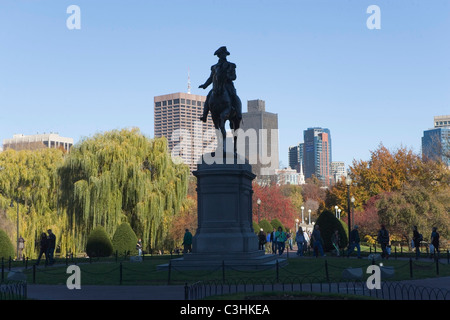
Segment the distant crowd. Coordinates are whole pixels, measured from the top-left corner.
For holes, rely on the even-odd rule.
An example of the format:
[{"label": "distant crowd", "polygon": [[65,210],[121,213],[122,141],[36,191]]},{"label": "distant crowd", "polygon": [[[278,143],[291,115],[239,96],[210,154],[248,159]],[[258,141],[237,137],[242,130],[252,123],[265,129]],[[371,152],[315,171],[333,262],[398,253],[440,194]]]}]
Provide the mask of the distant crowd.
[{"label": "distant crowd", "polygon": [[[259,250],[266,250],[268,244],[269,253],[281,255],[284,251],[287,243],[290,249],[293,250],[293,241],[291,231],[284,232],[281,226],[267,234],[261,228],[258,234],[259,246]],[[321,234],[319,225],[315,225],[312,233],[299,227],[295,235],[295,241],[297,245],[297,256],[303,256],[308,249],[308,246],[314,250],[314,256],[325,256],[324,251],[323,239]],[[383,224],[378,232],[376,241],[380,244],[382,250],[381,257],[388,259],[391,253],[391,242],[389,232]],[[359,237],[358,225],[355,225],[351,231],[349,237],[349,242],[346,254],[348,258],[356,249],[358,258],[361,258],[360,235]],[[436,227],[433,227],[430,237],[429,250],[431,257],[439,258],[440,250],[440,236]],[[417,226],[414,226],[411,244],[411,248],[415,248],[416,258],[418,260],[421,254],[420,250],[421,243],[424,239],[422,234],[418,230]],[[340,236],[337,229],[332,235],[331,242],[334,248],[336,255],[340,256],[341,251],[340,244]]]}]

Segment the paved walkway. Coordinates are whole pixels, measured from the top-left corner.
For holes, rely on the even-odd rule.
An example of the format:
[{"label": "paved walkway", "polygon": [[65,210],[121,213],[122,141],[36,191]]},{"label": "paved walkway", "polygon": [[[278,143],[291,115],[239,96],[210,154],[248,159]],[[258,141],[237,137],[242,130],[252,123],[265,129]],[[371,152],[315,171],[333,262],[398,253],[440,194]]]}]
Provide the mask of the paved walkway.
[{"label": "paved walkway", "polygon": [[70,290],[64,285],[41,285],[27,284],[27,295],[29,299],[48,300],[184,300],[184,286],[111,286],[82,285],[80,290],[75,289]]}]

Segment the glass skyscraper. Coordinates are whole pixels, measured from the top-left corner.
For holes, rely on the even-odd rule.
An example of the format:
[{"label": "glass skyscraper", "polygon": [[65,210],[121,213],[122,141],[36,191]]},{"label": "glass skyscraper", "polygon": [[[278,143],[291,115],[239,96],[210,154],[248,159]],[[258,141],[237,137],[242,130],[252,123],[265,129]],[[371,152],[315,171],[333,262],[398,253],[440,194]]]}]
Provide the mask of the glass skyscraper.
[{"label": "glass skyscraper", "polygon": [[326,128],[315,127],[304,130],[303,164],[303,167],[305,178],[311,178],[314,174],[325,186],[329,186],[331,177],[330,167],[332,159],[331,137],[330,130]]}]

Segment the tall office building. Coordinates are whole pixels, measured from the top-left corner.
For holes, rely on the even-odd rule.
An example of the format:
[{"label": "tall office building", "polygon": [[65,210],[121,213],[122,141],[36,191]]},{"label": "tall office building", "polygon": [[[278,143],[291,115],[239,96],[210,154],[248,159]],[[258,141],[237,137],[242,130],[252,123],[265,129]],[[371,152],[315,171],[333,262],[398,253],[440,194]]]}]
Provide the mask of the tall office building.
[{"label": "tall office building", "polygon": [[438,128],[443,127],[445,128],[450,127],[450,115],[445,115],[443,116],[435,116],[434,119],[434,128]]},{"label": "tall office building", "polygon": [[289,147],[289,152],[288,156],[289,166],[291,169],[295,169],[298,172],[300,172],[300,169],[303,165],[303,151],[304,143],[299,143],[299,144],[295,146]]},{"label": "tall office building", "polygon": [[329,186],[331,181],[330,167],[332,159],[331,137],[330,130],[326,128],[314,127],[304,130],[303,166],[305,178],[309,178],[314,174],[325,186]]},{"label": "tall office building", "polygon": [[3,139],[3,149],[5,150],[9,149],[20,150],[33,150],[41,148],[60,148],[67,152],[69,152],[72,147],[74,143],[73,138],[60,137],[58,133],[51,133],[47,134],[43,134],[29,135],[19,134],[13,135],[13,139]]},{"label": "tall office building", "polygon": [[209,113],[206,124],[199,120],[203,113],[203,107],[207,96],[197,95],[179,92],[171,94],[156,96],[154,98],[154,137],[167,137],[169,152],[173,155],[181,158],[183,162],[189,166],[191,172],[197,169],[197,164],[202,154],[206,152],[210,152],[215,149],[216,143],[213,122]]},{"label": "tall office building", "polygon": [[450,168],[450,116],[435,116],[434,119],[434,128],[424,131],[422,139],[422,156],[424,160],[440,160],[447,164]]},{"label": "tall office building", "polygon": [[336,183],[343,180],[342,179],[346,180],[345,179],[346,176],[347,178],[347,172],[345,168],[345,163],[341,161],[333,161],[332,163],[331,161],[330,172],[331,176],[333,180],[333,183]]},{"label": "tall office building", "polygon": [[278,114],[267,112],[265,106],[265,101],[258,99],[256,100],[249,100],[247,103],[247,108],[248,112],[243,113],[243,121],[241,127],[246,133],[254,132],[256,135],[256,139],[250,139],[246,140],[245,149],[245,157],[248,158],[255,174],[256,174],[259,179],[261,176],[274,175],[279,166],[278,132]]},{"label": "tall office building", "polygon": [[289,147],[288,159],[290,168],[298,171],[300,166],[299,157],[299,145],[295,146],[293,146]]}]

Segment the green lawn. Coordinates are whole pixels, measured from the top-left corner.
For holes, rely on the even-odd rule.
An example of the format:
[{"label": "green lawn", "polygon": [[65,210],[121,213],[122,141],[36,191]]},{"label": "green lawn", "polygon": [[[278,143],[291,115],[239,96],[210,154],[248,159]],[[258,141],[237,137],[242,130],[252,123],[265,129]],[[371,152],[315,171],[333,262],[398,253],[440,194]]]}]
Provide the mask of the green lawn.
[{"label": "green lawn", "polygon": [[[177,269],[158,271],[155,266],[169,262],[171,255],[146,257],[143,262],[116,261],[112,259],[93,260],[91,264],[88,259],[78,260],[77,264],[81,270],[81,282],[86,285],[159,285],[192,283],[198,281],[210,281],[214,280],[239,281],[250,283],[266,282],[303,283],[333,281],[339,281],[345,268],[362,268],[364,279],[369,275],[365,273],[371,261],[367,259],[344,258],[338,257],[315,258],[309,257],[298,258],[291,253],[287,265],[258,271],[252,270],[240,270],[219,267],[214,270],[190,271]],[[34,279],[31,264],[24,270],[28,278],[28,283],[47,284],[65,284],[69,276],[66,272],[65,260],[60,260],[57,265],[45,267],[41,265],[36,270]],[[410,279],[410,263],[408,259],[396,259],[382,260],[383,266],[392,266],[395,270],[395,277],[389,280],[405,280]],[[436,264],[431,260],[417,262],[413,260],[412,265],[413,279],[428,278],[436,277]],[[439,276],[450,276],[450,266],[444,258],[439,265]],[[4,275],[6,280],[7,268]],[[382,261],[376,261],[377,265]]]}]

